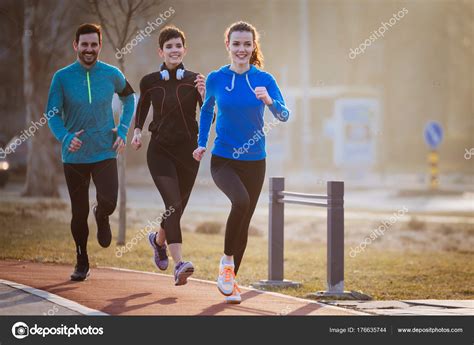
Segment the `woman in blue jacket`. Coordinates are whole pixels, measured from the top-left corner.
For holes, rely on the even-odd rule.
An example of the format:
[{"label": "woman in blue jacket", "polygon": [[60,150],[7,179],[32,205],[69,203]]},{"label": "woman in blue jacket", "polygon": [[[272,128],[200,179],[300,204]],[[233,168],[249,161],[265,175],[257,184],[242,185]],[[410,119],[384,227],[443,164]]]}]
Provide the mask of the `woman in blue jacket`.
[{"label": "woman in blue jacket", "polygon": [[225,43],[232,63],[212,72],[208,77],[206,83],[206,96],[201,112],[198,141],[198,147],[192,155],[199,162],[205,153],[215,105],[217,104],[218,110],[216,121],[216,135],[211,160],[211,173],[214,181],[230,200],[232,207],[226,225],[224,254],[220,261],[217,283],[219,291],[226,296],[226,303],[241,303],[240,291],[234,278],[238,271],[247,244],[249,223],[254,212],[263,184],[265,173],[265,134],[263,134],[265,104],[279,121],[288,121],[289,113],[274,77],[270,74],[261,70],[263,66],[263,56],[260,49],[258,32],[250,23],[238,22],[231,25],[225,32]]}]

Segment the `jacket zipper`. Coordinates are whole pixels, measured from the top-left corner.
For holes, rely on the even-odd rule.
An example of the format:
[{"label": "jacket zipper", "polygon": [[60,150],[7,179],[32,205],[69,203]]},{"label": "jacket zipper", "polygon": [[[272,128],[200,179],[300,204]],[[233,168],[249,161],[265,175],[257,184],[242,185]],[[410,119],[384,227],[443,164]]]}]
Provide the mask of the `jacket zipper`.
[{"label": "jacket zipper", "polygon": [[89,71],[87,71],[86,74],[87,79],[88,93],[89,104],[93,103],[92,102],[91,91],[90,80]]}]

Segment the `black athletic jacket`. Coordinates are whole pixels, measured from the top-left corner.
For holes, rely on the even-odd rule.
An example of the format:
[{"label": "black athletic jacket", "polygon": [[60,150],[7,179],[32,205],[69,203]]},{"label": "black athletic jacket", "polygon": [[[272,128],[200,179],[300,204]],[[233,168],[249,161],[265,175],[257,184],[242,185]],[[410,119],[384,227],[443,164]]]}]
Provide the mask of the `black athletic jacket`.
[{"label": "black athletic jacket", "polygon": [[[153,104],[153,120],[150,124],[148,129],[159,143],[169,146],[173,146],[184,142],[197,141],[198,125],[196,119],[196,107],[198,103],[202,106],[202,100],[200,95],[195,86],[194,82],[198,74],[190,71],[185,71],[184,77],[181,81],[176,79],[176,71],[178,68],[185,69],[182,63],[175,70],[168,70],[170,76],[170,80],[162,80],[160,71],[149,74],[143,77],[140,83],[140,97],[138,102],[135,120],[135,128],[142,129],[144,124],[151,104]],[[165,69],[163,63],[161,70]]]}]

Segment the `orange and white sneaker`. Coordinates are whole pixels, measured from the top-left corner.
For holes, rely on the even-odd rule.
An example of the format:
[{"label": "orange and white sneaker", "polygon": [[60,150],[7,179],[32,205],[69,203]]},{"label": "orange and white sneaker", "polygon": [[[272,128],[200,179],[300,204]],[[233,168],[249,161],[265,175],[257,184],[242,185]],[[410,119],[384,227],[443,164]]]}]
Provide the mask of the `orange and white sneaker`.
[{"label": "orange and white sneaker", "polygon": [[234,280],[235,276],[234,269],[234,264],[224,263],[222,258],[221,260],[219,270],[219,275],[217,281],[217,286],[219,290],[223,295],[228,296],[232,295],[234,288]]},{"label": "orange and white sneaker", "polygon": [[236,282],[234,282],[234,289],[232,295],[228,296],[225,297],[225,303],[230,304],[240,304],[241,302],[241,294],[240,296],[241,291],[238,286]]}]

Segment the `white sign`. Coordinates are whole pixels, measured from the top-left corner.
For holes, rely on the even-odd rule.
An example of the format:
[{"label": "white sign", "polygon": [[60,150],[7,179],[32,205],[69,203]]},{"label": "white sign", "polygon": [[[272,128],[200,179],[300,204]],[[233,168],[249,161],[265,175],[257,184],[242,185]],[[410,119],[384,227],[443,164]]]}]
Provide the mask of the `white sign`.
[{"label": "white sign", "polygon": [[376,142],[378,130],[379,108],[379,100],[372,98],[346,98],[336,100],[334,112],[334,152],[333,150],[334,163],[339,166],[362,166],[369,167],[375,163],[376,157]]}]

